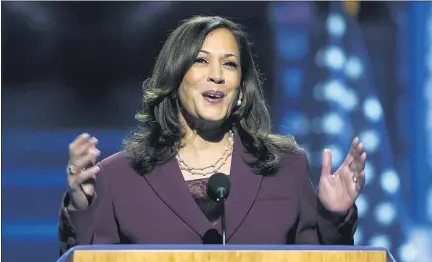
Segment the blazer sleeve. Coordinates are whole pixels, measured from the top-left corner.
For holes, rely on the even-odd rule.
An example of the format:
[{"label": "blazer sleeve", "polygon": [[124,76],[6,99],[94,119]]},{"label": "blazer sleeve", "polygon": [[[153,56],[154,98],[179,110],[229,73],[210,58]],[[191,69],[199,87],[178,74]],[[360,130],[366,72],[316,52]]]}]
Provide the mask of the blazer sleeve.
[{"label": "blazer sleeve", "polygon": [[300,184],[299,197],[299,206],[300,212],[297,230],[296,233],[296,244],[319,244],[342,245],[354,245],[354,234],[357,226],[358,216],[357,209],[355,203],[348,211],[346,215],[342,215],[331,212],[324,208],[319,201],[311,181],[311,172],[308,160],[306,155],[303,151],[300,163],[301,169],[299,180]]},{"label": "blazer sleeve", "polygon": [[103,244],[115,244],[120,242],[112,202],[107,174],[103,170],[102,165],[98,164],[101,169],[96,179],[95,194],[91,204],[86,210],[80,211],[67,210],[70,201],[68,193],[64,194],[59,214],[58,235],[60,247],[60,256],[73,246],[78,245]]}]

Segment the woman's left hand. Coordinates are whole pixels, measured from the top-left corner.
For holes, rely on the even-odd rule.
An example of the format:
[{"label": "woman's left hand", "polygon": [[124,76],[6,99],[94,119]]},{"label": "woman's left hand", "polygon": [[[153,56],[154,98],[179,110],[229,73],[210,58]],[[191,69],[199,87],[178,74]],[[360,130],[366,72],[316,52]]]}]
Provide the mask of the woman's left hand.
[{"label": "woman's left hand", "polygon": [[332,156],[330,150],[324,150],[323,155],[322,173],[321,176],[318,191],[318,197],[320,202],[328,211],[345,214],[353,205],[362,190],[365,183],[365,173],[364,171],[366,159],[366,153],[362,151],[364,148],[357,137],[355,138],[352,143],[351,147],[347,156],[343,163],[334,174],[331,174],[332,164]]}]

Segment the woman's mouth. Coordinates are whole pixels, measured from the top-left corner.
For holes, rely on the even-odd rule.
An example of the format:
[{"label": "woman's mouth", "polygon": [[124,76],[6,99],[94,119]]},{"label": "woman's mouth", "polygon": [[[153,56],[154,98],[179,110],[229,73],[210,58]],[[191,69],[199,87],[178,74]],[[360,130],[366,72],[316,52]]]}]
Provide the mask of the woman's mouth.
[{"label": "woman's mouth", "polygon": [[220,91],[209,90],[202,93],[202,94],[205,100],[206,100],[210,103],[215,104],[222,102],[223,99],[225,95],[224,93]]}]

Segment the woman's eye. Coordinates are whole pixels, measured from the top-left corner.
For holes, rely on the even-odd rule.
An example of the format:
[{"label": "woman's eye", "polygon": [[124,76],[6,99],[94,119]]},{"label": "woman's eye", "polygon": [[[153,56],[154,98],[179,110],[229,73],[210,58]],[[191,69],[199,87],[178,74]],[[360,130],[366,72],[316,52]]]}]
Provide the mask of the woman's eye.
[{"label": "woman's eye", "polygon": [[197,63],[207,63],[207,61],[203,58],[197,58],[197,60],[196,58],[194,62]]},{"label": "woman's eye", "polygon": [[235,69],[239,67],[238,66],[237,63],[233,62],[227,62],[224,64],[230,67],[235,68]]}]

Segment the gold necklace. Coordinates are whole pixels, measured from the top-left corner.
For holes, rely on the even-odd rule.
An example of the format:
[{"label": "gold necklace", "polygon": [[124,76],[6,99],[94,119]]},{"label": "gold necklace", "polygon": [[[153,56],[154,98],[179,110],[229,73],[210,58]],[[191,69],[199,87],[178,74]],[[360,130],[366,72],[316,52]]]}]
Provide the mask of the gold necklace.
[{"label": "gold necklace", "polygon": [[185,162],[183,157],[180,154],[178,149],[176,156],[181,170],[184,170],[188,172],[193,175],[197,175],[206,176],[206,175],[218,173],[219,169],[225,164],[229,156],[233,155],[232,154],[234,142],[234,135],[232,131],[230,129],[229,134],[228,144],[225,148],[223,155],[212,164],[208,166],[199,168],[193,166]]}]

